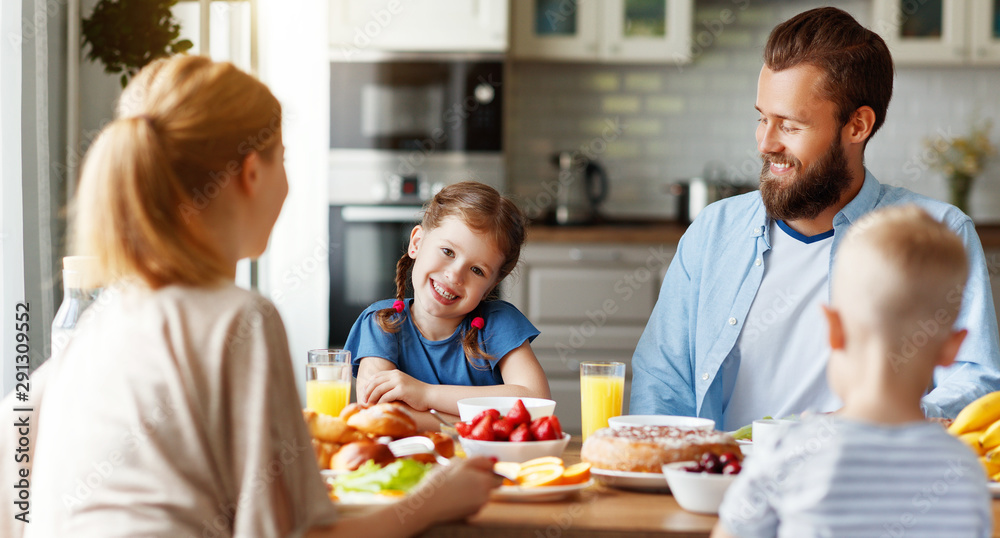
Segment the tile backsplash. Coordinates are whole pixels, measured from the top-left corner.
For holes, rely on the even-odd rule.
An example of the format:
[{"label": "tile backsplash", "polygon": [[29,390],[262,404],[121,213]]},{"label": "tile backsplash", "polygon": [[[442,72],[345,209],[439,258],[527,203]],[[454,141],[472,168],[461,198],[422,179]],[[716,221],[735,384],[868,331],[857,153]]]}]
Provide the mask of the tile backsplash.
[{"label": "tile backsplash", "polygon": [[[510,62],[507,147],[509,184],[529,211],[541,210],[548,199],[544,188],[556,180],[556,171],[547,158],[554,150],[580,149],[599,160],[607,169],[611,183],[610,194],[601,211],[608,216],[626,218],[673,218],[675,202],[668,189],[671,182],[697,176],[725,177],[755,184],[761,167],[754,138],[757,114],[753,108],[764,43],[773,26],[797,13],[823,4],[774,0],[696,0],[693,36],[694,61],[686,65],[646,65]],[[881,182],[905,186],[926,195],[945,200],[948,194],[941,174],[925,166],[923,139],[939,134],[965,135],[971,118],[992,117],[997,123],[990,139],[1000,142],[1000,66],[925,67],[897,66],[893,97],[884,126],[868,145],[865,164]],[[970,213],[979,222],[1000,222],[1000,159],[995,159],[978,179],[973,191]],[[866,26],[872,27],[872,4],[867,0],[837,2]],[[736,14],[736,21],[727,25],[720,22],[720,13],[727,8]]]}]

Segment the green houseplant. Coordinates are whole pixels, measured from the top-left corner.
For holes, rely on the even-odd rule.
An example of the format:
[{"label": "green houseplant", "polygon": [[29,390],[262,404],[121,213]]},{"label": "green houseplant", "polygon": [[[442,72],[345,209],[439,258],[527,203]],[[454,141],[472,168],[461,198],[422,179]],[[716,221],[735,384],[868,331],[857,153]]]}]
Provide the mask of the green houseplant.
[{"label": "green houseplant", "polygon": [[942,137],[924,140],[928,151],[928,164],[943,173],[947,178],[951,203],[967,214],[969,197],[974,180],[982,170],[987,159],[996,154],[997,150],[988,137],[993,122],[987,119],[980,122],[974,123],[968,136],[948,138]]},{"label": "green houseplant", "polygon": [[154,59],[188,51],[194,44],[188,39],[179,39],[180,26],[173,17],[171,9],[179,0],[100,0],[89,17],[82,21],[82,36],[84,44],[90,47],[87,57],[92,61],[99,61],[104,64],[105,72],[112,74],[122,73],[120,80],[123,87],[144,66]]}]

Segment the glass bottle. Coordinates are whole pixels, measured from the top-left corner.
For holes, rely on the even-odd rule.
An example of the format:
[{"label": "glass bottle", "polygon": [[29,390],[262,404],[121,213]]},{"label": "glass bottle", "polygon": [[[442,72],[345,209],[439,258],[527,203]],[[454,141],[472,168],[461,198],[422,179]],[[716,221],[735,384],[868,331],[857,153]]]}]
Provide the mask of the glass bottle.
[{"label": "glass bottle", "polygon": [[64,291],[63,300],[55,316],[52,327],[51,342],[51,357],[61,352],[67,345],[74,330],[84,311],[96,301],[101,291],[100,287],[95,278],[94,266],[96,258],[89,256],[68,256],[63,258],[63,283]]}]

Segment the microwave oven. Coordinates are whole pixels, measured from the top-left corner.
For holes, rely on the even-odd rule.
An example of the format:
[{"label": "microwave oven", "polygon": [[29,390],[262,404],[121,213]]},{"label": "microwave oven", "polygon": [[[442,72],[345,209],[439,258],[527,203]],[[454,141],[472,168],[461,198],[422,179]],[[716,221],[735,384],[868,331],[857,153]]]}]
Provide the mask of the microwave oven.
[{"label": "microwave oven", "polygon": [[398,54],[369,55],[359,60],[331,62],[330,123],[330,145],[332,150],[366,150],[444,152],[502,152],[503,82],[503,57],[496,55]]}]

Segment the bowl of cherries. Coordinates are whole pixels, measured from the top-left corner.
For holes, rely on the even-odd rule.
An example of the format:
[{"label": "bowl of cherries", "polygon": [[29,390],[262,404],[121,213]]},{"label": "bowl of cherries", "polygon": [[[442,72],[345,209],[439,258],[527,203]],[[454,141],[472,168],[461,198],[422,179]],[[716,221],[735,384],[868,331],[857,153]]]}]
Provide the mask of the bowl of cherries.
[{"label": "bowl of cherries", "polygon": [[695,513],[716,514],[726,491],[742,469],[742,453],[727,452],[722,454],[704,453],[698,461],[675,462],[663,465],[663,470],[667,483],[678,504],[684,509]]}]

